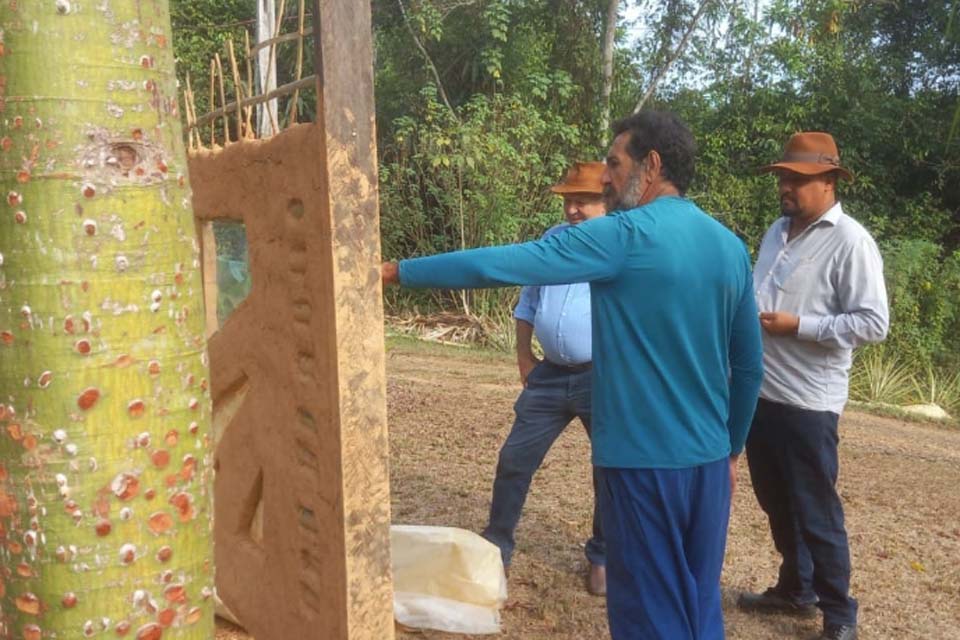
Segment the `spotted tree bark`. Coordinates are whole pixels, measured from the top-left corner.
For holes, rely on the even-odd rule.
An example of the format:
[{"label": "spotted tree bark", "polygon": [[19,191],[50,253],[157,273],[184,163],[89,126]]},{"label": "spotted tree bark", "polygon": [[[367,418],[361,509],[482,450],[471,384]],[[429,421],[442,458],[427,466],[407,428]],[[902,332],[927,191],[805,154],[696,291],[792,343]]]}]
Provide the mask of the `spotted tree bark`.
[{"label": "spotted tree bark", "polygon": [[198,258],[177,106],[167,0],[2,0],[0,7],[0,309],[0,637],[29,640],[127,636],[141,640],[213,637],[209,414]]}]

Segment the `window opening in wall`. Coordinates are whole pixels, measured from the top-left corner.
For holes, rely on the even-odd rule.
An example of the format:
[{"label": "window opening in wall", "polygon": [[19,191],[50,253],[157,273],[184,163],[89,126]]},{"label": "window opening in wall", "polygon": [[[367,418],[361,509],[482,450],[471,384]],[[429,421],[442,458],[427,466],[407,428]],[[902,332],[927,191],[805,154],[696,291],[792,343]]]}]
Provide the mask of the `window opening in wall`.
[{"label": "window opening in wall", "polygon": [[234,310],[250,293],[252,282],[249,261],[248,247],[244,223],[232,221],[213,221],[212,225],[216,249],[217,297],[217,313],[218,325],[222,325]]}]

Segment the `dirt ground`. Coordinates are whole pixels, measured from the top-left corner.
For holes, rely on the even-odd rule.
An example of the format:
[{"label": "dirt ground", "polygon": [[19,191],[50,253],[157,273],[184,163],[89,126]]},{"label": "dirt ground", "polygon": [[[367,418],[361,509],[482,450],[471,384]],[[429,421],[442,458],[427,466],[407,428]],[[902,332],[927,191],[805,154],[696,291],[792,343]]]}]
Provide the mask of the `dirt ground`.
[{"label": "dirt ground", "polygon": [[[845,501],[854,570],[852,590],[860,603],[860,636],[862,640],[924,639],[943,640],[960,638],[960,430],[849,412],[841,419],[841,493]],[[387,355],[393,522],[453,526],[479,531],[484,526],[498,449],[509,429],[519,382],[511,359],[470,350],[391,339]],[[518,532],[501,637],[507,639],[606,640],[605,600],[587,595],[582,586],[585,563],[582,546],[589,532],[592,498],[589,470],[589,442],[576,422],[556,442],[533,483]],[[774,582],[778,563],[764,518],[755,501],[744,461],[734,505],[722,583],[728,639],[816,638],[821,621],[801,621],[779,616],[746,616],[733,606],[740,590],[761,590]],[[406,640],[450,640],[469,637],[429,631],[415,634],[400,631],[397,637]],[[248,637],[226,623],[219,623],[217,640],[240,640]]]}]

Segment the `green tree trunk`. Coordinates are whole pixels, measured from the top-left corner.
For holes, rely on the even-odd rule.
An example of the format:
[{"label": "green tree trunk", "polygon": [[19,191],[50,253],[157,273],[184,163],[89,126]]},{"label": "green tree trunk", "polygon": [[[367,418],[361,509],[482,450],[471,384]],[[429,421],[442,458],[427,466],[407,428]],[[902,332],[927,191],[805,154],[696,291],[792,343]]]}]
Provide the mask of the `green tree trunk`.
[{"label": "green tree trunk", "polygon": [[167,0],[3,0],[0,10],[0,274],[0,638],[31,640],[126,636],[140,640],[213,637],[210,439],[200,276],[174,76]]}]

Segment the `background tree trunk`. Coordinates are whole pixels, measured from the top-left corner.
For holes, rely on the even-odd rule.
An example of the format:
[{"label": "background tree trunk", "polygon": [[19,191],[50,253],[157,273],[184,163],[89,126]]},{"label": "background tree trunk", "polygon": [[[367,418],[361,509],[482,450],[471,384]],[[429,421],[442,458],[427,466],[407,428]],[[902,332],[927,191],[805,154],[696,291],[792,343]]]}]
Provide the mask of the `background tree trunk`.
[{"label": "background tree trunk", "polygon": [[[264,47],[257,52],[257,70],[260,94],[264,96],[277,88],[277,61],[275,57],[273,47]],[[256,40],[258,44],[275,37],[275,26],[277,22],[275,0],[257,0]],[[257,133],[262,139],[278,133],[277,106],[277,99],[257,105],[258,121]]]},{"label": "background tree trunk", "polygon": [[620,0],[608,0],[607,12],[604,35],[602,54],[603,73],[601,130],[605,142],[609,139],[610,113],[610,104],[613,82],[613,64],[619,5]]},{"label": "background tree trunk", "polygon": [[665,61],[661,67],[655,71],[647,88],[635,107],[633,113],[638,113],[655,92],[659,83],[676,60],[680,58],[684,51],[703,14],[710,4],[711,0],[702,0],[699,5],[697,10],[676,48]]},{"label": "background tree trunk", "polygon": [[167,0],[116,0],[97,2],[21,1],[0,4],[0,187],[5,198],[0,217],[0,546],[0,637],[30,640],[128,636],[140,640],[213,637],[210,498],[209,409],[199,266],[174,78]]}]

